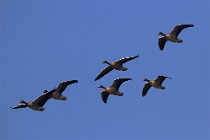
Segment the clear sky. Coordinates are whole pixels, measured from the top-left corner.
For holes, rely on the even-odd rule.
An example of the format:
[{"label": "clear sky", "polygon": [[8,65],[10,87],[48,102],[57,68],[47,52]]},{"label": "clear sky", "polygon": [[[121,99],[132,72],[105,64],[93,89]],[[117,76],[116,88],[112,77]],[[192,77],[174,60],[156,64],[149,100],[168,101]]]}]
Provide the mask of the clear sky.
[{"label": "clear sky", "polygon": [[[0,140],[7,140],[114,140],[210,140],[210,134],[210,77],[209,68],[210,60],[209,56],[210,16],[210,1],[193,1],[188,0],[182,1],[115,1],[63,1],[12,1],[0,0],[0,7],[0,54],[1,73],[0,96],[0,124]],[[34,111],[29,108],[14,110],[9,107],[17,105],[19,100],[32,101],[42,94],[42,90],[55,88],[61,81],[76,79],[80,82],[70,86],[62,93],[69,98],[65,101],[50,100],[43,106],[47,109],[43,112]],[[167,33],[171,31],[175,25],[185,23],[194,24],[194,28],[185,29],[178,37],[185,41],[180,44],[167,42],[164,51],[160,51],[157,43],[158,37],[157,32],[161,31]],[[131,56],[140,54],[140,57],[124,65],[129,68],[127,72],[113,71],[96,82],[93,80],[106,65],[101,63],[103,60],[114,61],[124,57]],[[100,92],[103,90],[96,88],[101,84],[105,86],[110,86],[115,78],[133,78],[133,81],[126,81],[119,90],[125,94],[121,97],[110,95],[107,104],[103,104]],[[144,84],[143,78],[154,79],[159,75],[171,76],[172,80],[164,80],[165,91],[151,88],[145,98],[140,95]]]}]

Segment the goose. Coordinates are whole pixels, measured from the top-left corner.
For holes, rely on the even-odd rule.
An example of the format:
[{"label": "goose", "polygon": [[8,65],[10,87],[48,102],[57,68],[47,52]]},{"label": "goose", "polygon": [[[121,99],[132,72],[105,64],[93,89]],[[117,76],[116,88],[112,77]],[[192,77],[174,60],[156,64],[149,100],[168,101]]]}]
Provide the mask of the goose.
[{"label": "goose", "polygon": [[130,78],[118,78],[117,80],[116,78],[111,86],[106,88],[103,86],[101,85],[97,87],[100,88],[105,89],[101,92],[101,96],[104,103],[108,103],[107,102],[108,97],[110,94],[119,96],[123,96],[123,92],[122,94],[119,90],[119,88],[123,82],[130,80],[133,80]]},{"label": "goose", "polygon": [[182,43],[184,41],[180,39],[179,40],[178,36],[183,29],[190,27],[194,27],[194,25],[192,24],[179,24],[175,26],[173,30],[169,33],[167,34],[161,33],[163,32],[160,32],[156,33],[162,37],[159,37],[158,43],[159,45],[160,50],[162,51],[164,48],[166,41],[169,41],[178,43]]},{"label": "goose", "polygon": [[143,98],[145,96],[146,96],[147,93],[150,88],[150,87],[154,87],[158,89],[165,89],[164,85],[163,87],[162,84],[163,82],[166,78],[171,79],[171,77],[162,76],[158,76],[155,80],[149,80],[146,78],[145,78],[142,80],[147,82],[144,86],[142,93]]},{"label": "goose", "polygon": [[[62,93],[66,88],[68,86],[71,84],[78,83],[78,80],[73,80],[69,81],[65,81],[60,83],[57,88],[52,89],[50,92],[52,92],[51,97],[52,98],[58,100],[66,100],[67,98],[67,97],[62,95]],[[43,93],[48,93],[48,90],[44,90]]]},{"label": "goose", "polygon": [[137,56],[134,56],[122,58],[119,60],[115,62],[111,62],[111,63],[107,61],[105,61],[101,62],[107,64],[110,66],[105,67],[99,74],[95,79],[95,81],[96,81],[101,78],[108,73],[114,69],[117,70],[121,71],[125,71],[129,69],[125,67],[124,68],[123,64],[134,59],[139,57],[139,55],[135,55]]},{"label": "goose", "polygon": [[19,103],[20,104],[14,107],[10,107],[13,109],[25,108],[28,107],[33,110],[38,111],[43,111],[46,109],[42,107],[44,106],[44,104],[52,97],[50,97],[53,93],[54,92],[50,92],[43,94],[33,101],[29,102],[25,102],[24,100],[20,100]]}]

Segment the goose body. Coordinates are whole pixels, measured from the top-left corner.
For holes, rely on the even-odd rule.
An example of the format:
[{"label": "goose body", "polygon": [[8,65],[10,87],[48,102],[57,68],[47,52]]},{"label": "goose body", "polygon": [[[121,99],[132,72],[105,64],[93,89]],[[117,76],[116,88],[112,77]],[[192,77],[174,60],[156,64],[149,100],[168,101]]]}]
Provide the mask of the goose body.
[{"label": "goose body", "polygon": [[169,34],[171,33],[167,34],[164,36],[166,40],[173,42],[180,43],[184,42],[182,41],[184,40],[182,40],[178,38],[176,38],[178,37],[173,34]]},{"label": "goose body", "polygon": [[165,88],[162,84],[163,82],[166,78],[171,79],[170,77],[163,76],[159,76],[154,80],[149,80],[146,78],[144,78],[144,81],[148,82],[144,85],[144,87],[142,91],[142,96],[146,96],[147,93],[150,88],[153,87],[159,89],[165,89]]},{"label": "goose body", "polygon": [[[65,81],[60,83],[57,88],[51,90],[50,92],[52,92],[51,97],[52,98],[58,100],[66,100],[67,98],[67,97],[62,95],[62,93],[67,87],[68,86],[71,84],[78,83],[78,81],[76,80],[72,80],[70,81]],[[42,91],[45,93],[48,93],[48,91],[46,90]]]},{"label": "goose body", "polygon": [[166,34],[165,34],[161,32],[156,33],[162,37],[159,37],[158,43],[160,50],[163,50],[166,43],[168,41],[179,43],[181,43],[184,41],[178,38],[178,37],[182,30],[189,27],[194,27],[194,25],[192,24],[178,24],[180,25],[176,25],[172,31],[170,33]]},{"label": "goose body", "polygon": [[139,57],[139,55],[135,55],[137,56],[134,56],[122,58],[119,60],[115,62],[111,62],[111,63],[107,61],[105,61],[101,62],[109,65],[103,69],[95,79],[95,81],[96,81],[101,78],[105,75],[107,74],[114,69],[117,70],[121,71],[125,71],[129,69],[125,67],[124,68],[123,64],[134,59]]},{"label": "goose body", "polygon": [[121,64],[116,62],[112,62],[110,65],[111,68],[117,70],[121,71],[125,71],[129,69],[125,67]]},{"label": "goose body", "polygon": [[110,87],[105,88],[105,87],[101,85],[97,88],[101,88],[105,89],[101,92],[101,96],[104,103],[108,103],[107,102],[108,97],[110,94],[119,96],[123,96],[123,93],[119,91],[119,88],[123,82],[130,80],[132,79],[130,78],[117,78],[119,79],[115,79],[113,83]]},{"label": "goose body", "polygon": [[33,110],[42,111],[46,110],[44,109],[46,108],[43,108],[39,105],[33,102],[29,102],[28,104],[27,102],[27,106]]},{"label": "goose body", "polygon": [[10,107],[13,109],[25,108],[28,107],[33,110],[38,111],[43,111],[46,109],[42,107],[44,106],[44,104],[50,99],[52,94],[53,94],[53,92],[50,92],[43,94],[33,101],[29,102],[25,102],[24,100],[20,100],[19,103],[20,104],[14,107]]}]

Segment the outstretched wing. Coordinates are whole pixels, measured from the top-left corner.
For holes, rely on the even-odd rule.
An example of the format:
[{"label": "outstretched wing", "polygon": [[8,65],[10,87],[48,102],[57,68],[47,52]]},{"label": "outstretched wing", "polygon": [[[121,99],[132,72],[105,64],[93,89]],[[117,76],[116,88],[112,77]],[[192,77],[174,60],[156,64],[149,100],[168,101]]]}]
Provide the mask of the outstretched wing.
[{"label": "outstretched wing", "polygon": [[129,80],[133,80],[130,78],[117,78],[119,79],[115,79],[112,85],[112,87],[114,87],[118,90],[122,83]]},{"label": "outstretched wing", "polygon": [[104,103],[107,103],[108,97],[109,95],[110,94],[105,91],[103,91],[102,93],[101,91],[101,96]]},{"label": "outstretched wing", "polygon": [[139,57],[139,55],[135,55],[137,56],[134,56],[122,58],[115,63],[117,63],[122,65],[122,64],[132,60]]},{"label": "outstretched wing", "polygon": [[155,81],[159,83],[161,86],[162,83],[166,78],[171,79],[170,77],[164,76],[158,76],[156,80]]},{"label": "outstretched wing", "polygon": [[177,24],[171,32],[171,34],[174,34],[177,38],[178,36],[183,29],[190,27],[194,27],[194,25],[192,24],[179,24],[178,26]]},{"label": "outstretched wing", "polygon": [[159,47],[161,51],[163,50],[167,40],[163,37],[159,37],[158,42]]},{"label": "outstretched wing", "polygon": [[110,67],[112,66],[107,66],[109,67],[104,68],[95,79],[95,81],[96,81],[101,78],[108,73],[114,69]]},{"label": "outstretched wing", "polygon": [[27,106],[23,104],[21,104],[14,107],[11,107],[11,109],[17,109],[22,108],[26,108]]},{"label": "outstretched wing", "polygon": [[49,99],[50,99],[52,94],[57,90],[54,89],[52,90],[51,91],[41,95],[36,99],[33,101],[35,103],[41,106],[42,108],[44,105],[48,100]]},{"label": "outstretched wing", "polygon": [[142,95],[143,97],[146,96],[147,93],[151,86],[148,82],[146,85],[145,83],[143,90],[142,91]]},{"label": "outstretched wing", "polygon": [[60,83],[56,90],[57,92],[58,90],[58,93],[62,94],[62,93],[66,88],[68,86],[71,84],[78,83],[78,80],[73,80],[69,81],[65,81]]}]

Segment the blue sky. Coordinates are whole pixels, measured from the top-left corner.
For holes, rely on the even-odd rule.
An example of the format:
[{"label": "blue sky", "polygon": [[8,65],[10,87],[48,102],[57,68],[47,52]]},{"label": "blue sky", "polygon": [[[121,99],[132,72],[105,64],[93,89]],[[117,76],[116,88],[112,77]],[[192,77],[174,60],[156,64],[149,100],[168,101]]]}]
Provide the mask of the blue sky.
[{"label": "blue sky", "polygon": [[[94,140],[114,140],[118,139],[129,140],[210,140],[210,118],[209,87],[210,83],[209,62],[209,37],[210,1],[188,1],[103,1],[99,2],[91,1],[1,1],[0,5],[1,55],[1,69],[0,100],[1,114],[0,119],[1,123],[0,140],[44,140],[48,139],[57,140]],[[51,90],[62,81],[76,79],[80,82],[69,87],[62,93],[69,98],[65,101],[49,100],[44,107],[47,109],[43,112],[39,112],[28,109],[13,110],[9,107],[17,105],[19,100],[31,101],[38,97],[44,89]],[[181,44],[167,42],[164,51],[160,51],[157,44],[158,37],[157,32],[161,31],[168,34],[176,24],[193,23],[195,27],[184,30],[179,37],[185,41]],[[139,54],[139,58],[125,64],[129,68],[127,72],[113,71],[96,82],[93,80],[106,65],[101,63],[103,60],[114,61],[124,57],[131,56]],[[110,96],[106,105],[102,102],[100,93],[101,89],[96,88],[101,84],[105,86],[111,85],[114,79],[121,77],[130,77],[134,79],[123,84],[120,89],[125,95],[121,97]],[[159,75],[171,76],[173,80],[165,80],[163,84],[167,89],[159,90],[151,88],[146,97],[140,96],[144,83],[143,78],[154,79]]]}]

